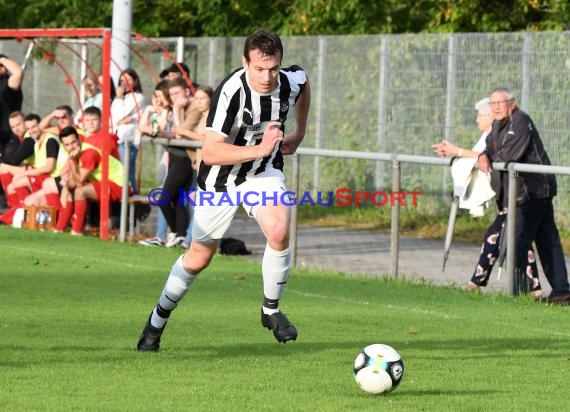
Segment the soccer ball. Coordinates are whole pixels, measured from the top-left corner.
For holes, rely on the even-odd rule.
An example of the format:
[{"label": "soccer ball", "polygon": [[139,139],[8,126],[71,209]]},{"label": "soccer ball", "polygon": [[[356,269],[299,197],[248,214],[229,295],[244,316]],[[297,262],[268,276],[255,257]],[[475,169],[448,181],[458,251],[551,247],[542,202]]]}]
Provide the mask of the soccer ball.
[{"label": "soccer ball", "polygon": [[373,394],[378,394],[390,392],[396,388],[402,380],[404,372],[404,364],[399,353],[393,347],[383,344],[373,344],[364,348],[357,356],[354,363],[354,377],[358,385],[366,392]]}]

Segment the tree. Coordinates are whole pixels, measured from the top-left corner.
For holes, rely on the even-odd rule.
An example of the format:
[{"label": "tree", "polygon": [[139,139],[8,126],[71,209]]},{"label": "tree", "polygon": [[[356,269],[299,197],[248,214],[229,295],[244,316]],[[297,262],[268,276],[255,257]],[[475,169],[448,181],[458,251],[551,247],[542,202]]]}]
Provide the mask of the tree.
[{"label": "tree", "polygon": [[[263,2],[259,0],[156,0],[151,1],[134,1],[133,30],[148,36],[181,36],[188,37],[219,36],[226,37],[247,35],[258,27],[267,27],[283,35],[329,35],[438,32],[487,32],[533,30],[567,30],[570,26],[570,6],[566,0],[488,0],[484,2],[476,0],[385,0],[381,1],[359,0],[275,0],[271,2]],[[111,26],[112,16],[112,2],[72,0],[0,0],[0,6],[3,12],[0,18],[0,27],[5,28],[96,27]]]}]

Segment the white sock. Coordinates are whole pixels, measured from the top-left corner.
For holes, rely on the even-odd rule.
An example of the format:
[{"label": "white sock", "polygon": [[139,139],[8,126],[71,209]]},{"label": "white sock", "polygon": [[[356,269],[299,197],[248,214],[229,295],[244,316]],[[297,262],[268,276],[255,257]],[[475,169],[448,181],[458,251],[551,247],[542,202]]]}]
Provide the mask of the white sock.
[{"label": "white sock", "polygon": [[[267,244],[262,261],[262,267],[264,295],[267,299],[274,300],[280,300],[283,296],[288,278],[290,263],[290,253],[289,248],[282,251],[276,251]],[[279,311],[279,309],[270,309],[263,306],[263,312],[266,314],[271,314]]]},{"label": "white sock", "polygon": [[262,306],[262,310],[264,314],[268,315],[272,315],[274,313],[280,312],[280,310],[279,308],[275,309],[270,309],[264,306]]},{"label": "white sock", "polygon": [[[169,276],[159,299],[159,304],[161,308],[167,311],[170,311],[176,308],[178,303],[184,296],[197,276],[189,274],[183,267],[182,263],[183,255],[181,255],[176,261],[172,267]],[[168,319],[160,316],[157,312],[157,308],[155,308],[152,313],[151,318],[151,325],[158,328],[163,328]]]}]

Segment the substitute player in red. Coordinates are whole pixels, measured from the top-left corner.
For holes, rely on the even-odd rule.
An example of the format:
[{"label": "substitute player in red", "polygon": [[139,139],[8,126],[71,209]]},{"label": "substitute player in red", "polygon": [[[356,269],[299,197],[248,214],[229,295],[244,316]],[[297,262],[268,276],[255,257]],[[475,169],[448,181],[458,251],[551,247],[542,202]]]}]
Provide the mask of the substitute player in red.
[{"label": "substitute player in red", "polygon": [[[85,222],[89,200],[99,201],[101,197],[101,184],[102,178],[101,149],[87,143],[81,143],[79,135],[76,129],[70,126],[63,129],[59,136],[62,144],[69,156],[68,160],[62,173],[62,184],[67,195],[65,207],[61,211],[56,224],[56,231],[64,231],[73,215],[71,234],[81,235]],[[123,167],[119,160],[109,155],[109,195],[110,201],[117,201],[121,199],[123,176]]]},{"label": "substitute player in red", "polygon": [[[278,342],[285,342],[297,339],[297,330],[279,308],[279,302],[282,297],[287,283],[290,264],[289,237],[289,207],[280,203],[268,204],[262,201],[263,192],[281,195],[285,190],[282,155],[294,153],[304,137],[310,103],[310,89],[306,73],[297,65],[282,69],[283,47],[279,36],[267,29],[258,29],[246,39],[242,61],[243,67],[230,74],[218,87],[213,96],[206,125],[207,135],[203,145],[203,159],[199,169],[198,182],[199,190],[211,192],[219,197],[251,191],[258,194],[258,204],[250,197],[250,205],[242,204],[248,215],[256,220],[267,240],[262,266],[263,287],[264,297],[261,309],[261,324],[272,331]],[[188,250],[173,265],[157,305],[152,311],[136,347],[141,351],[158,351],[162,333],[171,314],[201,271],[207,268],[218,247],[218,243],[230,225],[239,205],[226,203],[220,206],[198,205],[194,208],[192,242]],[[283,124],[294,107],[297,128],[291,133],[284,136]],[[220,204],[214,199],[212,204]]]}]

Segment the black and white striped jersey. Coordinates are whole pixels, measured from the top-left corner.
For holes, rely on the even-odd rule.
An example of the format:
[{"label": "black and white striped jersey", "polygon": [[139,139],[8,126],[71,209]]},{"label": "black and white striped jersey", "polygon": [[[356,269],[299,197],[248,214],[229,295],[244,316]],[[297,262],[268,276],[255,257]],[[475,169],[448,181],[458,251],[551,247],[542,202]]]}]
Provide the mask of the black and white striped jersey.
[{"label": "black and white striped jersey", "polygon": [[[243,68],[235,71],[226,78],[217,88],[212,98],[209,115],[206,124],[207,129],[225,137],[227,143],[242,146],[251,146],[261,143],[263,132],[268,122],[275,120],[285,121],[304,88],[307,80],[305,72],[299,66],[292,66],[280,70],[277,88],[268,94],[260,94],[252,90],[248,84],[246,72]],[[203,190],[223,192],[233,189],[248,179],[271,169],[283,170],[283,157],[279,149],[281,145],[277,145],[271,155],[264,158],[239,164],[222,166],[201,164],[198,176],[198,185]]]}]

